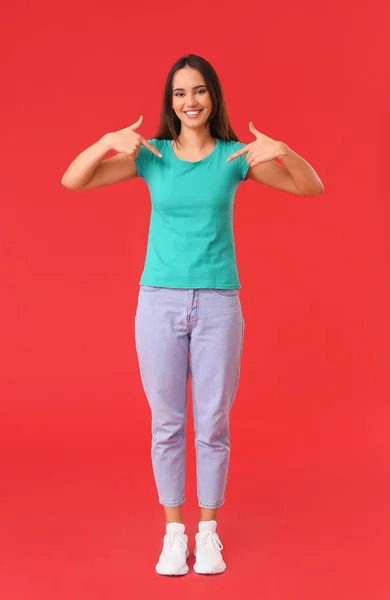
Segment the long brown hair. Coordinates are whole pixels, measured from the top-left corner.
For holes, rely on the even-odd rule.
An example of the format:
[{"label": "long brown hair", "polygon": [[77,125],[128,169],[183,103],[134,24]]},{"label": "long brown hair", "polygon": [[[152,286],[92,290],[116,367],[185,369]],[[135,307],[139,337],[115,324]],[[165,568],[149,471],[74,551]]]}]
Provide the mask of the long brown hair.
[{"label": "long brown hair", "polygon": [[197,69],[203,76],[212,100],[212,110],[209,120],[210,132],[211,136],[226,141],[240,141],[233,129],[230,123],[221,84],[217,74],[212,65],[206,60],[200,56],[193,54],[189,54],[178,59],[171,68],[168,74],[164,90],[159,129],[157,133],[154,137],[157,139],[168,139],[178,141],[178,137],[181,127],[181,122],[173,109],[172,103],[173,83],[175,72],[187,66]]}]

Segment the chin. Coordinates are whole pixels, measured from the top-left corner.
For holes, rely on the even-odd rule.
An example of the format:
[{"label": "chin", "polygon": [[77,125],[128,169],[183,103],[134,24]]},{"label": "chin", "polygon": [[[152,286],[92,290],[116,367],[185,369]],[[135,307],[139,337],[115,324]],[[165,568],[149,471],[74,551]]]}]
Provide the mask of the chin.
[{"label": "chin", "polygon": [[186,126],[191,127],[195,127],[204,126],[208,118],[209,117],[205,116],[200,121],[196,122],[194,119],[193,123],[191,120],[187,119],[181,119],[181,122],[185,124]]}]

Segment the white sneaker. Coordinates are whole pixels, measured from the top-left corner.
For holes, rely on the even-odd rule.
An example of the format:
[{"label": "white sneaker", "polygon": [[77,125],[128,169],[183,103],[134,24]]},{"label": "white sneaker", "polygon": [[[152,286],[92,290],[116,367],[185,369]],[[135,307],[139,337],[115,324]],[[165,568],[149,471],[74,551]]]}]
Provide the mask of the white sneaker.
[{"label": "white sneaker", "polygon": [[166,533],[164,536],[163,548],[159,558],[159,560],[155,568],[158,574],[165,575],[183,575],[189,572],[189,568],[186,561],[189,555],[187,544],[188,544],[188,537],[185,533],[185,528],[184,524],[172,522],[166,525]]},{"label": "white sneaker", "polygon": [[217,522],[212,520],[213,521],[199,522],[199,531],[195,536],[196,546],[195,544],[194,554],[196,557],[196,561],[193,568],[196,573],[203,574],[214,574],[221,573],[226,570],[226,565],[222,557],[221,551],[223,546],[216,531]]}]

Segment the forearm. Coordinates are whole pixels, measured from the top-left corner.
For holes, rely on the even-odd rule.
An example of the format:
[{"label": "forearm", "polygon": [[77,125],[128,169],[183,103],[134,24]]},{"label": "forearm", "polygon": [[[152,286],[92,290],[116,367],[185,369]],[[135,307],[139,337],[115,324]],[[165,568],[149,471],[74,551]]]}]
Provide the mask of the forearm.
[{"label": "forearm", "polygon": [[61,182],[64,186],[70,189],[74,189],[81,188],[89,182],[98,166],[110,149],[109,139],[107,135],[104,135],[101,139],[80,153],[69,166],[63,176]]},{"label": "forearm", "polygon": [[278,158],[287,169],[292,177],[296,186],[303,195],[312,196],[322,193],[324,191],[324,187],[319,177],[313,168],[304,158],[300,156],[285,144],[281,142],[281,153]]}]

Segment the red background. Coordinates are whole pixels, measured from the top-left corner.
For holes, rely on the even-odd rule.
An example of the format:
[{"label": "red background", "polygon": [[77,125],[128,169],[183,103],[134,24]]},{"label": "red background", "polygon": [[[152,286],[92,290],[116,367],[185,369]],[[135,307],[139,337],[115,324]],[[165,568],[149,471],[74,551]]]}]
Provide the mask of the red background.
[{"label": "red background", "polygon": [[[307,1],[236,5],[176,2],[151,4],[72,2],[65,4],[15,2],[5,7],[1,26],[2,122],[0,249],[1,281],[1,506],[0,595],[4,600],[123,599],[155,594],[160,598],[245,597],[267,600],[327,598],[381,600],[389,598],[389,357],[389,266],[388,141],[389,137],[388,38],[389,12],[378,2],[334,2],[320,5]],[[62,175],[75,156],[105,133],[125,127],[145,115],[140,133],[148,139],[156,133],[166,75],[177,58],[192,51],[211,61],[221,79],[232,124],[242,142],[254,141],[247,123],[285,143],[313,165],[326,189],[316,198],[294,196],[250,181],[240,186],[236,196],[234,224],[243,311],[246,325],[241,378],[232,415],[232,454],[225,507],[220,509],[219,528],[228,569],[224,575],[210,579],[191,573],[183,578],[161,578],[154,571],[164,532],[163,508],[158,504],[150,462],[150,414],[140,381],[134,341],[134,323],[139,281],[145,256],[150,210],[149,190],[141,178],[88,192],[71,192],[60,185]],[[188,463],[185,514],[191,552],[198,516],[191,417],[188,424]]]}]

